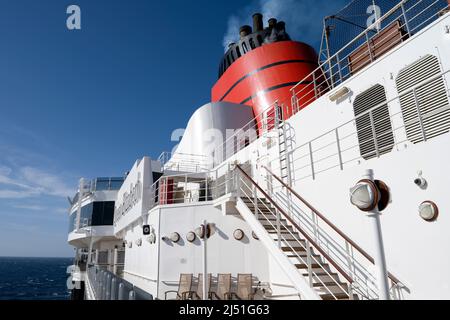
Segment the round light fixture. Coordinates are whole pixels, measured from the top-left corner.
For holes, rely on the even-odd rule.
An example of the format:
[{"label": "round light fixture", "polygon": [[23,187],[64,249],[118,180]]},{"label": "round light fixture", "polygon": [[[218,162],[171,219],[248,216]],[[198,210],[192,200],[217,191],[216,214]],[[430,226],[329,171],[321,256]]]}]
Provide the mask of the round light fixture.
[{"label": "round light fixture", "polygon": [[175,232],[173,232],[170,236],[170,240],[175,243],[179,242],[180,238],[180,237],[179,233]]},{"label": "round light fixture", "polygon": [[244,235],[244,231],[240,229],[236,229],[233,233],[234,238],[239,241],[243,239],[245,234]]},{"label": "round light fixture", "polygon": [[374,182],[368,179],[363,179],[358,182],[354,187],[350,189],[350,202],[359,209],[366,212],[374,210],[377,206],[380,199],[380,193]]},{"label": "round light fixture", "polygon": [[186,236],[187,241],[192,243],[193,242],[194,242],[196,238],[196,234],[193,232],[191,231],[187,233]]},{"label": "round light fixture", "polygon": [[203,225],[201,225],[201,226],[195,229],[195,233],[199,238],[203,239],[203,238],[205,234],[205,229]]},{"label": "round light fixture", "polygon": [[437,205],[432,201],[425,201],[420,204],[419,209],[419,214],[421,218],[428,222],[432,222],[436,220],[439,214],[439,209]]}]

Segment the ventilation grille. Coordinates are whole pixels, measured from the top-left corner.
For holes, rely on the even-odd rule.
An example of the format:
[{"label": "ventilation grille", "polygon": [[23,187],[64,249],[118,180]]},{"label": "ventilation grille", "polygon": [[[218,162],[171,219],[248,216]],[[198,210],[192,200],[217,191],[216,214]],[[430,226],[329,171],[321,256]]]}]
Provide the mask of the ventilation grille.
[{"label": "ventilation grille", "polygon": [[[366,159],[374,158],[391,151],[394,144],[394,140],[389,111],[387,104],[381,105],[384,101],[385,103],[387,99],[383,85],[378,84],[360,94],[355,98],[354,105],[354,112],[356,119],[357,132],[361,156]],[[370,112],[364,113],[378,105],[381,106]]]},{"label": "ventilation grille", "polygon": [[[438,78],[422,86],[416,90],[416,97],[413,92],[405,94],[400,97],[400,103],[407,136],[408,140],[414,143],[418,143],[445,133],[450,130],[450,108],[443,77]],[[397,89],[399,94],[432,77],[438,75],[441,71],[438,58],[432,55],[427,55],[411,65],[401,70],[396,80]]]}]

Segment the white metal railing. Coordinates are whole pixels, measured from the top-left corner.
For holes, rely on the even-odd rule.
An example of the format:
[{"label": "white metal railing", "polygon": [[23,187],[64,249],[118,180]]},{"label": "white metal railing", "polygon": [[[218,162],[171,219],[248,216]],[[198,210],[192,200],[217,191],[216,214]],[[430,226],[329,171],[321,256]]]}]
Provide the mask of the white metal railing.
[{"label": "white metal railing", "polygon": [[[348,165],[366,159],[378,157],[410,141],[406,129],[406,125],[414,125],[420,127],[421,141],[428,141],[428,132],[424,125],[426,119],[434,116],[436,112],[443,112],[450,108],[450,104],[442,110],[432,111],[422,110],[416,93],[434,81],[446,75],[450,70],[446,70],[423,81],[402,92],[397,96],[379,104],[337,127],[322,134],[315,138],[287,151],[291,179],[290,183],[294,184],[307,178],[315,179],[321,173],[334,169],[342,170]],[[413,95],[416,114],[415,118],[405,121],[400,105],[400,99],[408,95]],[[280,169],[280,157],[271,160],[270,167],[273,172],[278,173]],[[381,132],[376,130],[377,124],[384,121],[390,123],[390,128]],[[374,114],[386,106],[389,111],[386,115],[375,120]],[[357,121],[369,115],[369,125],[357,128]],[[371,134],[361,140],[357,133],[370,129]],[[383,146],[378,142],[392,134],[392,141]],[[360,148],[369,145],[373,146],[373,151],[363,153]]]},{"label": "white metal railing", "polygon": [[87,272],[89,284],[94,294],[95,300],[153,300],[153,296],[145,291],[111,272],[100,268],[97,266],[89,266]]},{"label": "white metal railing", "polygon": [[[296,85],[291,88],[292,96],[289,100],[283,101],[277,100],[265,107],[263,111],[229,137],[213,151],[213,167],[220,164],[242,150],[263,135],[267,134],[275,128],[275,108],[281,108],[280,114],[289,114],[293,115],[349,78],[356,72],[350,72],[349,57],[356,50],[361,49],[361,45],[367,45],[367,49],[355,58],[360,58],[373,50],[372,45],[366,42],[372,39],[368,35],[377,24],[388,23],[377,32],[382,32],[391,26],[390,22],[400,21],[399,27],[407,30],[407,37],[422,29],[446,7],[441,5],[439,1],[434,1],[416,14],[412,16],[407,16],[420,4],[425,0],[418,0],[410,7],[406,8],[405,4],[412,0],[402,0],[360,34],[309,74]],[[383,54],[399,44],[394,42],[384,48]],[[374,61],[376,57],[372,57],[370,62]],[[420,19],[420,23],[412,24]]]},{"label": "white metal railing", "polygon": [[183,172],[203,172],[208,170],[208,166],[207,157],[204,155],[191,154],[181,153],[173,152],[175,153],[167,152],[163,152],[157,159],[161,164],[164,170],[176,171]]},{"label": "white metal railing", "polygon": [[222,164],[226,160],[245,148],[262,136],[269,134],[272,130],[276,128],[276,113],[275,108],[279,108],[286,109],[286,105],[280,104],[278,100],[265,108],[262,112],[258,114],[251,120],[241,128],[236,130],[234,134],[228,137],[224,142],[214,149],[212,155],[213,159],[212,163],[212,167]]},{"label": "white metal railing", "polygon": [[[364,59],[369,58],[371,63],[391,49],[399,44],[397,42],[387,43],[381,54],[374,54],[374,44],[370,43],[374,35],[370,35],[378,25],[385,23],[385,26],[376,32],[375,35],[379,34],[389,28],[395,22],[399,21],[399,28],[404,30],[406,33],[401,40],[402,41],[411,36],[431,22],[431,20],[437,18],[439,13],[449,5],[442,5],[442,1],[436,0],[419,12],[412,16],[408,15],[417,7],[421,4],[428,3],[431,1],[419,0],[414,1],[408,0],[401,1],[361,33],[326,60],[321,63],[319,67],[304,78],[298,84],[291,88],[292,94],[291,104],[294,114],[302,108],[314,101],[346,80],[360,70],[352,71],[352,66],[355,66],[355,62],[363,62]],[[301,86],[307,81],[312,81],[312,85]],[[398,32],[398,30],[393,30],[391,34],[387,34],[386,38]],[[359,54],[353,57],[353,65],[349,58],[355,53]],[[409,3],[413,3],[412,7],[405,7]],[[358,53],[365,45],[366,49]]]},{"label": "white metal railing", "polygon": [[[294,191],[284,184],[281,179],[266,168],[267,173],[265,181],[271,196],[287,213],[336,263],[352,277],[353,281],[353,291],[362,299],[378,299],[377,280],[373,273],[374,260],[371,256],[347,236],[325,217]],[[401,299],[402,295],[402,289],[406,287],[393,275],[389,272],[390,290],[392,299]]]},{"label": "white metal railing", "polygon": [[[192,204],[214,200],[230,192],[233,181],[231,174],[231,164],[225,163],[220,166],[212,170],[206,172],[188,173],[164,175],[154,182],[149,191],[150,197],[150,202],[148,210],[160,205]],[[115,212],[114,217],[114,223],[117,223],[123,216]]]},{"label": "white metal railing", "polygon": [[[276,238],[279,248],[283,247],[287,249],[298,262],[293,263],[306,269],[308,282],[311,287],[320,287],[321,295],[325,294],[336,300],[344,298],[353,299],[352,285],[353,279],[342,269],[338,266],[332,258],[315,243],[315,241],[300,228],[289,228],[293,225],[287,223],[286,219],[289,219],[284,209],[279,207],[278,202],[274,202],[268,194],[267,194],[238,166],[239,171],[235,170],[236,188],[237,195],[242,199],[247,199],[250,203],[255,215],[259,221],[272,229],[277,231]],[[341,282],[339,278],[330,268],[330,264],[334,265],[337,271],[348,283]],[[262,201],[258,194],[263,193],[265,201]],[[313,250],[319,251],[319,254],[314,254]]]}]

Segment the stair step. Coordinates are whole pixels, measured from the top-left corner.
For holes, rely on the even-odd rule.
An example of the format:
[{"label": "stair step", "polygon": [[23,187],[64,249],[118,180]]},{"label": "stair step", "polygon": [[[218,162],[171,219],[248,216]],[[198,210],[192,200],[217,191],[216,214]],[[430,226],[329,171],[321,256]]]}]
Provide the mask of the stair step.
[{"label": "stair step", "polygon": [[[297,269],[308,269],[308,268],[307,264],[303,263],[296,263],[295,265]],[[312,268],[321,268],[323,267],[319,264],[317,263],[313,263],[311,264]]]},{"label": "stair step", "polygon": [[[298,234],[294,232],[291,232],[287,230],[284,230],[280,232],[281,236],[281,240],[283,244],[283,240],[294,240],[298,241],[298,240],[302,241],[302,243],[304,242]],[[270,234],[276,242],[278,240],[277,233],[270,233]]]},{"label": "stair step", "polygon": [[[288,229],[284,228],[280,228],[281,235],[282,234],[293,233],[295,232],[292,228]],[[272,235],[273,234],[277,234],[278,232],[275,228],[271,228],[267,229],[266,227],[267,234],[268,233]]]},{"label": "stair step", "polygon": [[[307,257],[307,253],[306,251],[304,252],[296,253],[292,252],[286,255],[290,260],[295,261],[306,261]],[[314,262],[318,261],[322,262],[322,258],[321,256],[316,254],[312,254],[311,257],[312,261]]]},{"label": "stair step", "polygon": [[[272,210],[274,209],[269,209],[264,206],[260,207],[259,205],[257,208],[259,213],[260,212],[261,212],[265,214],[269,214],[273,215],[274,212]],[[247,207],[253,211],[255,210],[255,206],[253,204],[249,205],[251,204],[247,205]]]},{"label": "stair step", "polygon": [[[313,283],[335,283],[337,280],[338,282],[340,281],[339,276],[335,273],[329,272],[329,274],[325,273],[326,272],[322,269],[321,268],[319,272],[314,272],[312,275]],[[301,274],[305,277],[309,277],[308,271]],[[323,273],[318,273],[321,272]]]},{"label": "stair step", "polygon": [[[319,294],[322,300],[350,300],[348,294],[346,293],[337,293],[333,295],[329,294]],[[353,299],[358,300],[358,298],[355,294],[354,296],[355,298]]]},{"label": "stair step", "polygon": [[[266,219],[266,217],[259,217],[258,219],[263,226],[267,226],[266,225],[270,227],[273,225],[273,226],[278,227],[276,226],[277,220],[275,216],[275,219],[273,219],[270,217],[268,215]],[[286,227],[288,226],[285,219],[280,219],[280,227]]]},{"label": "stair step", "polygon": [[[285,239],[281,239],[281,247],[284,247],[293,248],[306,246],[306,242],[303,240],[291,239],[287,240]],[[273,239],[273,241],[278,242],[278,239]]]},{"label": "stair step", "polygon": [[[273,225],[274,226],[267,224],[263,224],[263,226],[269,234],[274,234],[278,233],[278,229],[276,225],[276,223],[274,220]],[[287,231],[285,232],[294,233],[296,232],[292,227],[288,226],[281,225],[280,228],[280,232]]]},{"label": "stair step", "polygon": [[303,247],[299,246],[292,246],[292,248],[290,247],[283,247],[282,245],[281,250],[284,252],[293,252],[291,251],[300,252],[305,251],[307,250]]}]

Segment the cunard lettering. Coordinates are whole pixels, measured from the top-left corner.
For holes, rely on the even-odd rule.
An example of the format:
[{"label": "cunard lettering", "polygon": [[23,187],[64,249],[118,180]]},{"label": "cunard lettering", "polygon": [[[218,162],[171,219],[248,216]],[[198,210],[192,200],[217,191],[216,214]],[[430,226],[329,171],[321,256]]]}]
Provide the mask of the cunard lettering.
[{"label": "cunard lettering", "polygon": [[119,216],[124,215],[140,201],[142,197],[142,184],[139,178],[136,184],[131,184],[130,186],[130,190],[129,192],[125,192],[122,197],[122,202],[116,209],[117,216]]}]

